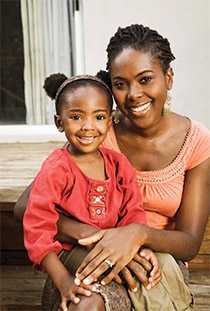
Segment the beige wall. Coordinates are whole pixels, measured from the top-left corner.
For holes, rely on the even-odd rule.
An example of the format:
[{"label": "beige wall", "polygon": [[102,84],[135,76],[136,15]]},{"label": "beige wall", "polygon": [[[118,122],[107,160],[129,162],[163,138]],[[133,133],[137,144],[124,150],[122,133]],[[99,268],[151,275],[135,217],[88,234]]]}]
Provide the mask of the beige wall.
[{"label": "beige wall", "polygon": [[85,69],[87,73],[94,73],[98,70],[105,67],[106,57],[105,49],[110,37],[116,30],[118,26],[124,26],[133,23],[142,23],[156,29],[162,34],[168,38],[171,44],[176,60],[173,65],[175,73],[175,77],[174,86],[172,94],[172,103],[175,110],[204,123],[210,128],[210,34],[210,13],[209,0],[178,0],[174,1],[162,0],[149,0],[145,1],[137,0],[81,0],[83,9],[83,23],[85,58]]}]

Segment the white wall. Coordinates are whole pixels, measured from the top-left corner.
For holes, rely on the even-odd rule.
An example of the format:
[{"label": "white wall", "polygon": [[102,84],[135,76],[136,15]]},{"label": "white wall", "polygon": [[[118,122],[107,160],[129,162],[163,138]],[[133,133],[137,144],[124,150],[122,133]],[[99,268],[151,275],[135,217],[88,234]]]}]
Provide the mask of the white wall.
[{"label": "white wall", "polygon": [[164,36],[166,36],[169,40],[176,59],[172,64],[175,72],[175,76],[174,87],[172,93],[172,104],[174,110],[202,122],[210,128],[210,48],[210,9],[209,0],[178,0],[174,1],[162,0],[149,0],[145,1],[137,0],[81,0],[83,8],[84,36],[85,58],[85,72],[95,74],[100,68],[105,68],[106,58],[105,49],[110,38],[114,33],[118,26],[125,26],[134,23],[141,23],[157,30]]}]

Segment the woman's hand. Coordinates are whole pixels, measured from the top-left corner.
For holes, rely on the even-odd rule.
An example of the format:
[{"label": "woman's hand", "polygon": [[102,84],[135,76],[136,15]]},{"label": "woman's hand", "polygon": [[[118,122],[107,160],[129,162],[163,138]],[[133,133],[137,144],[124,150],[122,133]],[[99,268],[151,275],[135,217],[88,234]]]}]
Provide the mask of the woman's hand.
[{"label": "woman's hand", "polygon": [[[107,230],[102,230],[87,239],[79,240],[79,244],[86,245],[94,243],[98,241],[96,245],[90,252],[86,257],[78,269],[76,275],[75,282],[78,286],[82,280],[87,285],[93,282],[97,281],[100,276],[109,269],[112,268],[112,269],[105,278],[102,279],[101,283],[104,285],[108,284],[113,278],[117,276],[120,271],[130,262],[137,253],[144,240],[144,230],[141,230],[141,234],[139,234],[140,227],[141,225],[132,224],[130,225],[121,227]],[[141,236],[141,239],[138,237]]]},{"label": "woman's hand", "polygon": [[161,275],[161,271],[158,260],[155,254],[152,250],[145,248],[140,251],[139,255],[143,258],[147,260],[147,262],[150,262],[152,267],[150,272],[147,274],[149,275],[148,284],[145,288],[150,289],[160,282],[162,276]]},{"label": "woman's hand", "polygon": [[137,291],[137,285],[134,276],[139,280],[139,282],[143,284],[145,288],[149,289],[153,287],[160,282],[161,278],[161,273],[159,265],[157,258],[153,252],[149,249],[142,249],[139,253],[134,256],[133,260],[132,260],[128,264],[120,273],[122,277],[126,282],[128,286],[131,291]]},{"label": "woman's hand", "polygon": [[138,279],[140,283],[141,283],[146,287],[148,286],[149,282],[149,273],[151,272],[152,268],[150,261],[149,261],[138,254],[136,254],[132,260],[128,263],[126,267],[124,267],[120,274],[128,286],[131,291],[137,291],[137,284],[135,279],[134,276]]}]

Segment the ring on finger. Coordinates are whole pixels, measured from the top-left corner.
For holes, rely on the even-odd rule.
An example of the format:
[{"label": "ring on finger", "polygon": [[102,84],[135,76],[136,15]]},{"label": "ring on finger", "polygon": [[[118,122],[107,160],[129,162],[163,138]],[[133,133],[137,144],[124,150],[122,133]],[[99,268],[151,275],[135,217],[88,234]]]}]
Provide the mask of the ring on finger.
[{"label": "ring on finger", "polygon": [[109,267],[110,268],[111,268],[115,265],[110,261],[112,260],[106,259],[105,262]]}]

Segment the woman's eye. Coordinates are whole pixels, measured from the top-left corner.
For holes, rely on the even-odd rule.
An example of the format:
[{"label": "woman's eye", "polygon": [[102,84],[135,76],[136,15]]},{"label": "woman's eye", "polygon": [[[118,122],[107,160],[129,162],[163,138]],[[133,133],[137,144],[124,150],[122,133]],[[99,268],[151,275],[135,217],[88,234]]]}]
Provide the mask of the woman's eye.
[{"label": "woman's eye", "polygon": [[106,119],[106,116],[104,115],[97,115],[96,118],[98,120],[102,120]]},{"label": "woman's eye", "polygon": [[142,77],[140,80],[141,85],[142,84],[146,84],[152,80],[152,77],[150,76],[144,76],[146,77]]},{"label": "woman's eye", "polygon": [[120,82],[115,82],[113,83],[113,87],[118,88],[116,89],[121,89],[125,87],[125,83],[118,81]]}]

